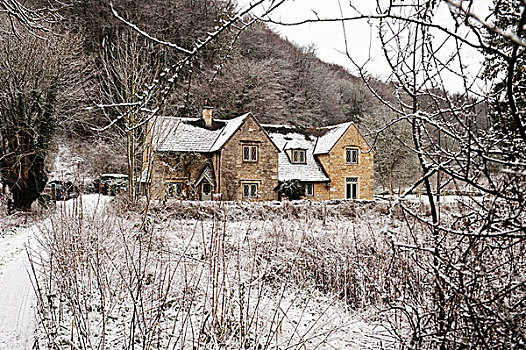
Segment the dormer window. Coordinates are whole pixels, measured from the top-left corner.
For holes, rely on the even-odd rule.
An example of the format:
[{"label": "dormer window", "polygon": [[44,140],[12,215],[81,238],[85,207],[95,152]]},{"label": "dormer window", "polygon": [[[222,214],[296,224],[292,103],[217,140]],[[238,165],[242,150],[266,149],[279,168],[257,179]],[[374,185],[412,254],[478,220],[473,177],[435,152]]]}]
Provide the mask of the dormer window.
[{"label": "dormer window", "polygon": [[345,158],[346,164],[358,164],[358,149],[354,148],[346,148],[345,151]]},{"label": "dormer window", "polygon": [[302,164],[306,163],[306,151],[302,149],[293,149],[292,152],[291,162],[294,163],[302,163]]}]

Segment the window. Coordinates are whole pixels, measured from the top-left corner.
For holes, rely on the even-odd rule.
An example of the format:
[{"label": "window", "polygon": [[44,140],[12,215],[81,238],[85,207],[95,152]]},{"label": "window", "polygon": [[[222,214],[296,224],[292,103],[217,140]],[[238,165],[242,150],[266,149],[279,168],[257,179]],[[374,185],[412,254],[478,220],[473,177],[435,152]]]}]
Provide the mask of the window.
[{"label": "window", "polygon": [[346,195],[345,199],[357,199],[358,197],[358,178],[356,177],[347,177],[346,180],[346,189],[345,191]]},{"label": "window", "polygon": [[168,189],[167,187],[168,196],[173,197],[180,197],[183,193],[183,183],[181,182],[177,182],[173,183],[168,183]]},{"label": "window", "polygon": [[314,194],[314,184],[312,183],[306,183],[305,186],[305,192],[306,196],[313,196]]},{"label": "window", "polygon": [[358,149],[348,148],[346,150],[345,156],[346,164],[358,164]]},{"label": "window", "polygon": [[242,146],[242,158],[244,162],[257,162],[258,160],[258,146],[256,145],[246,145]]},{"label": "window", "polygon": [[258,194],[258,185],[255,183],[244,183],[243,186],[243,198],[256,198]]},{"label": "window", "polygon": [[305,150],[297,149],[299,150],[292,150],[292,163],[306,163],[306,157]]}]

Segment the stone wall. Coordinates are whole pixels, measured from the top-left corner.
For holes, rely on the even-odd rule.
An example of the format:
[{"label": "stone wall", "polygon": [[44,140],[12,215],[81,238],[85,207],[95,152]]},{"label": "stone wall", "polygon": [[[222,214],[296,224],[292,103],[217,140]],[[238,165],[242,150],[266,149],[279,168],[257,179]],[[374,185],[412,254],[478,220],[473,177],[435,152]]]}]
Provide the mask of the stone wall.
[{"label": "stone wall", "polygon": [[[345,193],[346,177],[358,177],[358,199],[373,200],[374,178],[374,154],[372,150],[369,153],[370,147],[353,123],[332,149],[329,154],[318,156],[318,159],[331,179],[331,185],[329,191],[328,199],[345,199]],[[358,164],[346,164],[345,153],[348,147],[359,149],[359,155]]]},{"label": "stone wall", "polygon": [[[194,153],[164,152],[155,154],[153,162],[151,184],[151,199],[160,199],[164,198],[167,192],[167,182],[181,182],[186,184],[186,181],[192,182],[196,180],[205,165],[211,159],[211,155]],[[190,199],[199,199],[199,189],[190,187],[185,185],[185,190],[184,197]]]},{"label": "stone wall", "polygon": [[[248,116],[238,130],[224,146],[220,152],[219,159],[220,168],[219,175],[219,181],[223,200],[248,200],[242,196],[243,187],[243,183],[258,183],[258,197],[250,200],[260,200],[264,201],[277,200],[278,196],[274,189],[278,184],[278,151],[267,135],[253,117]],[[258,153],[257,162],[249,162],[243,161],[242,152],[243,145],[258,145]]]},{"label": "stone wall", "polygon": [[319,201],[328,200],[329,198],[330,191],[325,182],[321,183],[314,183],[314,196],[310,198],[316,201]]}]

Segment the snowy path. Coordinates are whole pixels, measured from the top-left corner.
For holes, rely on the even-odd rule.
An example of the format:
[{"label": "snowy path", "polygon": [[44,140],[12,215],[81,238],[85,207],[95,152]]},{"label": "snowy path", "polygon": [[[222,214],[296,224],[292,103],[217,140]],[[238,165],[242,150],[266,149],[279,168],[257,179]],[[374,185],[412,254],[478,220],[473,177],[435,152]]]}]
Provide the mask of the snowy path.
[{"label": "snowy path", "polygon": [[[36,299],[29,275],[30,267],[25,247],[38,235],[40,222],[29,227],[17,229],[13,235],[0,239],[0,350],[31,350],[34,344],[35,318],[35,305]],[[93,212],[97,210],[103,210],[110,198],[97,195],[84,195],[81,200],[85,212]],[[65,210],[71,210],[76,202],[71,200],[66,202],[59,202],[56,206],[65,206]]]},{"label": "snowy path", "polygon": [[28,228],[20,228],[15,235],[0,239],[0,349],[31,349],[33,345],[34,319],[34,304],[36,300],[28,272],[30,267],[25,249],[25,245],[37,229],[35,225]]}]

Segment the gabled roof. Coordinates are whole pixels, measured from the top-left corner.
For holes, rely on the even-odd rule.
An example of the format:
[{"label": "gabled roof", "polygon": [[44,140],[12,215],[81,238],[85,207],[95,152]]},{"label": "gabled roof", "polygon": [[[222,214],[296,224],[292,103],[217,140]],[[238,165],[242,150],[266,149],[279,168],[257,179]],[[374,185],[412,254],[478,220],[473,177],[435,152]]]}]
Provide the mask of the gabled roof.
[{"label": "gabled roof", "polygon": [[359,131],[356,126],[352,121],[343,123],[318,129],[321,136],[319,137],[314,150],[314,155],[318,155],[325,154],[329,153],[336,144],[340,139],[347,131],[351,126],[355,127],[369,148],[371,149],[370,145],[366,138]]},{"label": "gabled roof", "polygon": [[195,181],[195,184],[198,185],[201,183],[203,179],[206,179],[214,188],[215,186],[214,173],[212,167],[208,162],[203,168],[200,174]]},{"label": "gabled roof", "polygon": [[304,143],[298,141],[294,139],[290,140],[287,140],[286,144],[285,144],[283,149],[285,150],[302,149],[306,149]]},{"label": "gabled roof", "polygon": [[218,151],[232,136],[236,132],[243,122],[251,113],[247,113],[243,115],[226,121],[226,125],[222,130],[218,137],[215,141],[210,150],[212,152]]},{"label": "gabled roof", "polygon": [[[295,179],[307,182],[325,182],[330,180],[318,162],[314,157],[313,153],[316,142],[316,136],[300,133],[296,128],[287,126],[266,125],[262,125],[280,151],[278,155],[278,177],[279,181],[285,181]],[[285,151],[285,149],[306,149],[306,163],[299,164],[297,163],[291,163],[289,158]],[[289,144],[293,146],[289,148]]]},{"label": "gabled roof", "polygon": [[228,120],[214,120],[213,126],[209,128],[203,126],[201,118],[159,117],[151,124],[152,142],[152,148],[156,151],[195,152],[205,153],[214,152],[220,149],[231,137],[250,114],[248,113],[239,117]]},{"label": "gabled roof", "polygon": [[351,122],[347,122],[345,123],[339,124],[332,126],[330,126],[323,128],[326,132],[318,138],[318,141],[314,150],[314,155],[317,155],[329,153],[330,151],[351,125],[354,124]]}]

